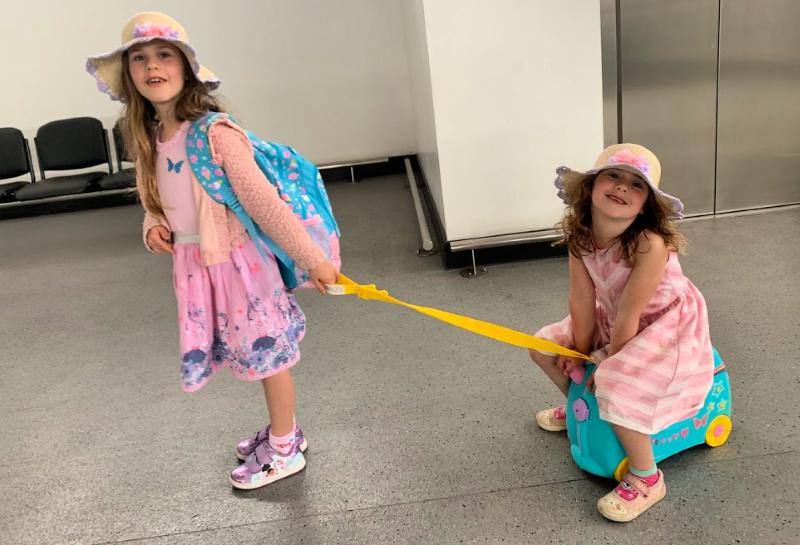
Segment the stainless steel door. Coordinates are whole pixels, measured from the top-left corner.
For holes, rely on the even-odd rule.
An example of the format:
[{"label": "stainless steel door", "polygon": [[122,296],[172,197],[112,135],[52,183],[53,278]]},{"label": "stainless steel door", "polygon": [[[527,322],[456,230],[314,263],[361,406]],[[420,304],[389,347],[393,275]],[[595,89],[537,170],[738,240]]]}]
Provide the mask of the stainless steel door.
[{"label": "stainless steel door", "polygon": [[720,8],[719,110],[718,117],[717,212],[800,202],[800,31],[800,3],[795,0],[722,0]]},{"label": "stainless steel door", "polygon": [[619,27],[621,107],[621,141],[642,144],[654,151],[662,163],[662,189],[682,198],[688,214],[712,213],[714,205],[718,9],[718,0],[675,0],[655,2],[651,0],[619,0]]}]

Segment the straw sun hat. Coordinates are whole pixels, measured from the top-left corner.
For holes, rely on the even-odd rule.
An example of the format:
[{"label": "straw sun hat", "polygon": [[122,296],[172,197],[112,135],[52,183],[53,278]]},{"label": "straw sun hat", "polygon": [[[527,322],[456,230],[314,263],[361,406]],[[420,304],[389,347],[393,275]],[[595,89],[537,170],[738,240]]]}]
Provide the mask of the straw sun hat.
[{"label": "straw sun hat", "polygon": [[555,182],[559,197],[567,204],[570,204],[578,186],[587,178],[609,168],[614,168],[628,171],[634,173],[645,181],[658,198],[667,203],[671,209],[670,219],[678,219],[683,217],[684,205],[679,199],[666,193],[659,189],[661,168],[658,158],[648,149],[639,145],[627,143],[608,146],[598,157],[592,169],[583,172],[563,166],[557,169],[558,177]]},{"label": "straw sun hat", "polygon": [[188,60],[197,79],[213,90],[219,86],[220,81],[213,73],[198,62],[195,50],[189,43],[187,32],[176,20],[165,14],[157,12],[140,12],[129,19],[122,29],[120,46],[110,52],[88,58],[86,62],[86,70],[96,78],[98,89],[110,96],[112,100],[122,101],[122,54],[134,45],[157,40],[162,40],[170,43],[182,51]]}]

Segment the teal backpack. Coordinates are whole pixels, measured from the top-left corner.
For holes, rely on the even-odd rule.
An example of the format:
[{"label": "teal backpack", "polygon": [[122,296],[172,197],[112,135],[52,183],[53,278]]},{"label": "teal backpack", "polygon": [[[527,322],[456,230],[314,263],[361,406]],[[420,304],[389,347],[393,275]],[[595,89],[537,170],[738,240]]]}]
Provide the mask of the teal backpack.
[{"label": "teal backpack", "polygon": [[[245,131],[254,149],[254,159],[268,180],[276,189],[281,198],[300,220],[313,240],[322,248],[328,260],[339,262],[338,242],[332,242],[340,235],[322,179],[316,166],[288,146],[262,140],[249,131]],[[212,161],[208,137],[208,130],[214,122],[223,119],[234,120],[225,113],[211,112],[191,123],[186,140],[186,153],[195,176],[212,199],[229,207],[244,225],[262,256],[266,257],[266,253],[258,241],[262,241],[275,256],[284,283],[288,289],[293,289],[305,283],[308,279],[307,273],[299,268],[283,249],[270,239],[244,209],[234,192],[222,168]]]}]

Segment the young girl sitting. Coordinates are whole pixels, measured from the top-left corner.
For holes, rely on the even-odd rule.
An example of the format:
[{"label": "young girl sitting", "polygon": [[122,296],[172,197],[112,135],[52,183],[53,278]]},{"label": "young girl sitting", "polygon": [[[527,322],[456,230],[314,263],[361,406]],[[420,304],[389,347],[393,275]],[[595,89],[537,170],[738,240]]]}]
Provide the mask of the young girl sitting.
[{"label": "young girl sitting", "polygon": [[[713,380],[713,361],[705,298],[683,274],[676,255],[686,246],[672,220],[682,217],[683,203],[659,189],[661,166],[653,152],[636,144],[618,144],[603,150],[592,169],[583,173],[563,167],[558,169],[557,193],[568,206],[560,227],[569,250],[569,317],[541,329],[536,335],[590,355],[597,368],[589,382],[595,393],[602,419],[610,422],[629,459],[630,471],[615,489],[598,500],[598,511],[608,519],[621,522],[633,520],[666,495],[663,473],[656,468],[649,436],[698,412]],[[531,351],[530,356],[566,396],[570,372],[583,363],[577,360]],[[566,430],[566,414],[563,406],[540,411],[535,417],[540,427],[550,431]]]},{"label": "young girl sitting", "polygon": [[[210,92],[220,81],[199,62],[182,25],[165,14],[150,12],[136,14],[122,29],[122,45],[109,53],[88,59],[87,70],[97,78],[99,90],[124,103],[123,130],[127,147],[135,158],[138,192],[145,210],[144,235],[146,246],[156,252],[167,252],[173,255],[173,278],[178,310],[183,390],[198,391],[219,368],[229,367],[237,379],[262,382],[271,423],[236,445],[236,455],[245,462],[231,472],[229,481],[235,488],[255,489],[303,470],[306,441],[295,421],[295,388],[289,369],[300,359],[299,344],[305,333],[305,318],[292,293],[285,289],[274,255],[265,246],[259,249],[233,211],[211,199],[195,177],[186,152],[186,137],[192,121],[222,109]],[[224,118],[207,129],[213,161],[225,172],[240,203],[266,234],[306,271],[319,292],[325,293],[324,284],[336,283],[337,267],[329,261],[257,166],[250,143],[243,130]],[[338,263],[338,240],[333,233],[331,243],[332,258]]]}]

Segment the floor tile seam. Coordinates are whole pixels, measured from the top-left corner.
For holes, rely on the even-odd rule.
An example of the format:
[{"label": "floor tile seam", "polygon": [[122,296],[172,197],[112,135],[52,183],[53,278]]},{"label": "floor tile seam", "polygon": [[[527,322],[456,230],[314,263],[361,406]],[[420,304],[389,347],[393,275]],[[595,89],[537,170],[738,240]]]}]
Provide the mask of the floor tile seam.
[{"label": "floor tile seam", "polygon": [[500,492],[512,491],[551,485],[582,481],[587,478],[578,478],[517,487],[446,496],[427,498],[405,502],[397,502],[324,512],[310,513],[298,516],[294,516],[209,528],[176,532],[126,539],[127,540],[95,542],[91,545],[117,545],[127,543],[134,543],[138,541],[161,539],[181,535],[189,535],[211,531],[228,530],[252,526],[272,524],[284,522],[331,516],[342,514],[364,512],[380,509],[384,509],[451,500],[461,498],[468,498],[494,494]]},{"label": "floor tile seam", "polygon": [[[714,464],[760,457],[771,456],[776,456],[798,452],[797,448],[788,450],[762,453],[757,453],[719,460],[712,460],[700,462],[693,464],[689,464],[689,466],[708,464]],[[558,484],[562,482],[571,482],[582,479],[569,479],[564,481],[556,481],[523,486],[504,489],[498,489],[498,491],[507,490],[513,490],[552,484]],[[18,464],[14,464],[0,463],[0,471],[12,468]],[[103,545],[102,543],[96,545]]]},{"label": "floor tile seam", "polygon": [[[425,504],[435,502],[453,500],[461,498],[472,498],[500,493],[531,489],[547,486],[566,484],[588,480],[589,476],[578,478],[561,480],[535,484],[447,496],[434,497],[405,502],[397,502],[349,509],[324,512],[311,513],[294,517],[287,517],[202,529],[175,532],[116,541],[96,542],[92,545],[116,545],[147,540],[154,540],[182,535],[190,535],[212,531],[227,530],[252,526],[272,524],[295,520],[300,520],[337,515],[347,513],[365,512],[374,510]],[[745,460],[758,457],[777,456],[798,453],[797,449],[763,454],[756,454],[734,458],[701,462],[687,465],[689,467],[720,464],[719,463]]]}]

